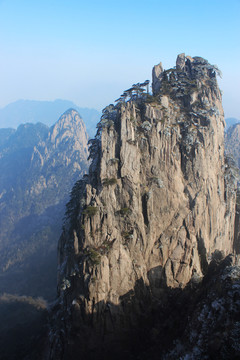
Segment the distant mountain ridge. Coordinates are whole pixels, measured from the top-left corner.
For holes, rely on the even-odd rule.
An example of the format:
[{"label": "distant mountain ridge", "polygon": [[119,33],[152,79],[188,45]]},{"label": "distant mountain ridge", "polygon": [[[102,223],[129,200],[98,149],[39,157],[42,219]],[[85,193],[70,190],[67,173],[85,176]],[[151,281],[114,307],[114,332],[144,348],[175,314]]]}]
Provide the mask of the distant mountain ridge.
[{"label": "distant mountain ridge", "polygon": [[15,102],[11,103],[0,110],[0,128],[17,128],[21,124],[27,123],[31,123],[35,124],[40,122],[51,127],[57,118],[58,119],[67,109],[72,108],[79,112],[85,123],[87,131],[90,137],[93,137],[95,134],[95,129],[96,125],[100,118],[101,113],[95,109],[83,108],[79,107],[71,101],[58,99],[54,101],[19,100]]},{"label": "distant mountain ridge", "polygon": [[76,110],[68,109],[51,128],[41,123],[20,125],[17,130],[0,129],[0,263],[0,292],[17,293],[21,295],[38,296],[43,296],[47,298],[54,298],[55,290],[57,241],[61,230],[61,220],[64,215],[66,203],[73,184],[87,172],[88,166],[88,148],[87,144],[88,138],[83,121]]},{"label": "distant mountain ridge", "polygon": [[240,123],[240,120],[236,118],[227,118],[225,119],[226,125],[225,131],[226,130],[230,129],[228,128],[238,123]]},{"label": "distant mountain ridge", "polygon": [[234,159],[239,169],[240,167],[240,123],[235,123],[235,124],[229,127],[225,133],[225,149],[226,153],[232,156],[233,156]]}]

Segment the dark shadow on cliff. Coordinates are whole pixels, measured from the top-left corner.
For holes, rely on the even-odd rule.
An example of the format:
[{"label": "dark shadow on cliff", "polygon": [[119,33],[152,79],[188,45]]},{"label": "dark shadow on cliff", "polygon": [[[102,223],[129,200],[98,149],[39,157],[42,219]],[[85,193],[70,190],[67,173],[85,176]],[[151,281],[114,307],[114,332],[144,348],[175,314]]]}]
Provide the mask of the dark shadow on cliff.
[{"label": "dark shadow on cliff", "polygon": [[[195,303],[197,299],[198,285],[191,283],[183,289],[178,289],[168,288],[163,281],[158,284],[158,296],[155,295],[150,281],[150,286],[146,286],[141,278],[136,283],[133,290],[120,297],[121,304],[117,306],[111,303],[100,302],[95,304],[92,315],[87,317],[84,313],[84,308],[74,310],[70,319],[72,326],[68,347],[65,344],[59,354],[59,359],[70,360],[74,360],[80,358],[88,360],[103,359],[122,359],[161,359],[161,355],[170,349],[175,339],[180,338],[188,322],[188,318],[194,310]],[[159,271],[159,266],[148,272],[149,281],[152,277],[152,274]],[[61,340],[65,343],[64,335]],[[156,291],[156,282],[154,286]]]},{"label": "dark shadow on cliff", "polygon": [[[55,359],[73,360],[77,359],[92,360],[100,359],[129,360],[137,359],[141,360],[180,359],[175,349],[177,342],[182,344],[182,354],[187,351],[190,346],[189,334],[192,330],[189,324],[193,318],[197,322],[203,308],[208,304],[211,310],[211,296],[219,296],[227,300],[229,288],[222,281],[222,275],[227,267],[231,266],[231,258],[222,259],[221,254],[217,254],[215,258],[209,266],[207,273],[202,282],[193,280],[183,289],[168,288],[163,282],[159,283],[158,294],[156,292],[156,283],[146,287],[142,279],[138,280],[133,290],[120,297],[120,305],[101,302],[95,304],[92,315],[87,317],[84,313],[84,305],[73,309],[68,319],[62,317],[58,325],[65,323],[65,330],[69,335],[67,339],[64,333],[60,334],[61,341],[57,358],[55,350]],[[235,359],[235,350],[228,348],[229,341],[234,324],[240,320],[240,309],[238,305],[234,319],[230,318],[226,309],[225,323],[218,322],[218,313],[213,313],[212,328],[205,335],[205,359]],[[217,349],[215,336],[221,336],[221,345]],[[151,280],[153,271],[158,272],[162,270],[157,267],[147,274]],[[61,309],[58,304],[59,314],[61,314]],[[67,329],[71,323],[71,331]]]}]

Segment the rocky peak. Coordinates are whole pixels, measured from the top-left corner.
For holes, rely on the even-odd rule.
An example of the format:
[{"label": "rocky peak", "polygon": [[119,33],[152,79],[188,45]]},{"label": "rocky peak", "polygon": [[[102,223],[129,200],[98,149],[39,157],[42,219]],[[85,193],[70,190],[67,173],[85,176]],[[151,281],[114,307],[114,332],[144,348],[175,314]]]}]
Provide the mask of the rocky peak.
[{"label": "rocky peak", "polygon": [[79,143],[81,141],[83,149],[87,144],[87,140],[88,136],[87,135],[85,126],[79,114],[76,110],[72,109],[68,109],[59,119],[56,123],[56,124],[52,126],[49,134],[49,138],[52,143],[55,143],[56,147],[65,137],[65,140],[72,137],[73,132],[74,133],[76,138],[79,138]]},{"label": "rocky peak", "polygon": [[[164,305],[167,292],[174,288],[183,288],[194,278],[201,279],[215,250],[223,251],[224,256],[234,251],[234,227],[236,196],[236,181],[229,165],[225,162],[223,141],[224,131],[224,119],[220,92],[216,79],[217,68],[200,57],[190,58],[180,54],[177,61],[177,67],[163,71],[161,63],[153,68],[153,96],[144,91],[144,84],[136,84],[119,98],[116,105],[110,105],[104,109],[95,139],[90,141],[90,156],[92,160],[88,176],[74,186],[71,199],[67,207],[68,218],[59,242],[59,270],[58,275],[59,307],[55,314],[55,325],[53,347],[53,358],[57,359],[64,346],[66,359],[72,354],[86,354],[87,348],[97,352],[101,346],[115,346],[124,335],[140,327],[143,317],[150,318],[156,309]],[[66,325],[59,325],[63,317]]]},{"label": "rocky peak", "polygon": [[[38,167],[39,165],[43,166],[48,159],[53,162],[52,166],[56,168],[58,163],[64,163],[67,165],[72,164],[77,169],[81,169],[81,162],[87,162],[88,154],[88,137],[85,125],[78,112],[72,108],[66,111],[50,129],[46,140],[39,142],[37,146],[34,147],[34,151],[32,155],[32,166]],[[79,156],[80,163],[72,161]],[[68,149],[68,153],[66,153],[66,149]]]},{"label": "rocky peak", "polygon": [[181,54],[179,54],[176,61],[176,69],[181,71],[181,69],[182,71],[185,65],[185,54],[183,53]]},{"label": "rocky peak", "polygon": [[211,86],[211,88],[216,90],[216,95],[221,101],[221,96],[218,87],[216,79],[216,75],[222,75],[216,65],[212,65],[208,63],[208,61],[200,57],[193,57],[187,56],[183,53],[178,56],[176,62],[176,67],[167,70],[163,70],[161,64],[158,65],[153,68],[153,81],[152,83],[153,95],[157,95],[159,92],[163,93],[168,93],[168,95],[175,97],[182,97],[182,95],[193,95],[195,91],[199,90],[207,86]]},{"label": "rocky peak", "polygon": [[163,69],[161,61],[159,64],[153,67],[152,74],[152,86],[153,92],[158,92],[160,88],[160,82],[161,76],[163,72]]}]

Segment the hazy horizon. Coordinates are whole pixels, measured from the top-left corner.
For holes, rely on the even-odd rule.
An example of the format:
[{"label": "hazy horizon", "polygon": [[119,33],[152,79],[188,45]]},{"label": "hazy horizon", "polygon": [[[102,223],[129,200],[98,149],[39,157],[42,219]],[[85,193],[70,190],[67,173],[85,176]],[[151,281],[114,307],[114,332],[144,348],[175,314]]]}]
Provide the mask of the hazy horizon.
[{"label": "hazy horizon", "polygon": [[[62,99],[58,98],[51,100],[46,99],[41,100],[35,99],[24,99],[20,98],[7,104],[3,106],[0,106],[0,110],[1,110],[15,103],[26,102],[45,102],[54,103],[63,101],[71,103],[76,106],[79,107],[79,105],[74,102],[70,99]],[[94,110],[101,111],[101,109],[97,109],[93,107],[91,108],[86,106],[82,106],[82,108],[85,108],[90,110]]]},{"label": "hazy horizon", "polygon": [[159,0],[141,1],[128,1],[124,0],[119,3],[113,3],[109,0],[87,2],[71,0],[67,2],[53,0],[49,2],[44,0],[40,3],[23,0],[23,2],[0,0],[0,29],[1,33],[0,42],[1,47],[0,62],[1,75],[0,108],[21,99],[41,101],[52,101],[62,99],[71,101],[80,107],[93,108],[99,110],[118,98],[120,94],[134,83],[143,81],[151,78],[152,67],[161,61],[165,69],[175,66],[176,56],[184,51],[186,55],[203,57],[213,64],[217,64],[223,74],[223,78],[218,80],[223,93],[223,104],[226,117],[240,118],[239,98],[240,88],[240,72],[239,68],[240,48],[239,42],[240,26],[239,22],[240,8],[240,0],[230,0],[226,3],[214,0],[197,2],[187,1],[181,2],[176,0],[168,1]]}]

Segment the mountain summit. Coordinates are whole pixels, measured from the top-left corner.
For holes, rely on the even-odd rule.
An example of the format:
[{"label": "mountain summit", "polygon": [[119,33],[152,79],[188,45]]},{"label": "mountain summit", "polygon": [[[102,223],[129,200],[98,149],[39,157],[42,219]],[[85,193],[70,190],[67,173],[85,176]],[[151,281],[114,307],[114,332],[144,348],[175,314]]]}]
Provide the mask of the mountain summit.
[{"label": "mountain summit", "polygon": [[[53,310],[52,346],[51,359],[98,358],[124,358],[132,353],[138,354],[138,358],[144,359],[141,348],[150,337],[144,333],[144,328],[151,329],[151,340],[159,337],[159,343],[165,346],[159,334],[166,332],[159,324],[169,327],[163,317],[172,295],[184,290],[186,285],[199,283],[208,270],[210,260],[217,251],[224,256],[234,252],[234,231],[236,196],[236,181],[230,165],[224,155],[224,116],[221,101],[221,93],[217,84],[218,68],[201,57],[192,57],[179,54],[175,68],[164,70],[161,63],[153,68],[152,96],[148,92],[148,82],[135,84],[118,99],[116,105],[110,105],[104,109],[95,139],[91,140],[90,153],[92,160],[88,176],[75,184],[70,201],[67,206],[67,218],[59,243],[58,302]],[[153,324],[157,317],[159,322],[155,329]]]}]

